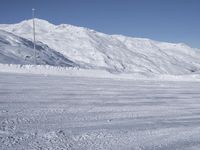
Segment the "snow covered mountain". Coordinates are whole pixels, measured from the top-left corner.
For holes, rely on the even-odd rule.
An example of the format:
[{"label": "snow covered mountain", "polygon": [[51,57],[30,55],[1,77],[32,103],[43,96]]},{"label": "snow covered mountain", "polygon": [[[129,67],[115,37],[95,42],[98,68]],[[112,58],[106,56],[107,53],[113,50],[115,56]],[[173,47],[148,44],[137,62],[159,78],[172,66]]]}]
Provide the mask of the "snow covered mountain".
[{"label": "snow covered mountain", "polygon": [[[52,24],[47,21],[39,19],[36,19],[36,40],[43,43],[47,45],[51,48],[64,55],[67,59],[71,60],[80,66],[88,68],[92,68],[103,69],[107,70],[111,72],[117,72],[130,73],[134,72],[143,73],[170,74],[188,74],[200,71],[200,54],[197,50],[190,47],[186,45],[181,43],[177,44],[161,42],[154,41],[149,39],[133,38],[120,35],[109,35],[94,31],[86,28],[69,25],[65,24],[57,25]],[[26,20],[16,24],[6,24],[0,25],[0,29],[7,31],[27,39],[32,40],[32,20]]]},{"label": "snow covered mountain", "polygon": [[[0,31],[0,63],[7,64],[34,64],[34,55],[33,43],[30,41],[26,39],[20,37],[8,32],[1,30]],[[61,54],[53,50],[46,45],[41,43],[42,42],[37,42],[36,47],[36,54],[37,58],[36,59],[37,64],[50,65],[57,66],[55,65],[64,66],[77,66],[73,62],[67,59]]]}]

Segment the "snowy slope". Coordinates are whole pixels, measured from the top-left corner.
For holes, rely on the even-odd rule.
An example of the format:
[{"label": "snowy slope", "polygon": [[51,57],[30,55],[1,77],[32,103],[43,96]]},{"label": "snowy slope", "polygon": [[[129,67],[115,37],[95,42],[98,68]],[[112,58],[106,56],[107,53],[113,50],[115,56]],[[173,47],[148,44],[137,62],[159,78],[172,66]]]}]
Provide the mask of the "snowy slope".
[{"label": "snowy slope", "polygon": [[[11,33],[1,30],[0,31],[0,63],[7,64],[34,64],[34,53],[33,44],[32,42],[28,40],[17,36]],[[46,45],[45,45],[40,42],[39,41],[36,45],[36,50],[37,50],[36,54],[37,58],[36,57],[37,63],[38,64],[43,64],[51,65],[56,66],[54,65],[65,66],[75,66],[75,64],[71,61],[67,59],[61,54],[53,50]]]},{"label": "snowy slope", "polygon": [[[46,44],[51,48],[63,54],[67,58],[80,65],[89,68],[104,69],[108,70],[112,72],[119,72],[130,73],[134,72],[143,73],[170,74],[188,74],[200,71],[200,53],[194,49],[186,45],[182,44],[176,44],[160,42],[155,41],[148,39],[135,38],[127,37],[119,35],[109,35],[97,32],[86,28],[80,27],[64,24],[58,25],[54,25],[44,20],[36,19],[36,40],[42,42]],[[32,27],[32,20],[26,20],[16,24],[5,25],[0,25],[1,29],[8,31],[25,38],[32,39],[32,35],[31,31]]]}]

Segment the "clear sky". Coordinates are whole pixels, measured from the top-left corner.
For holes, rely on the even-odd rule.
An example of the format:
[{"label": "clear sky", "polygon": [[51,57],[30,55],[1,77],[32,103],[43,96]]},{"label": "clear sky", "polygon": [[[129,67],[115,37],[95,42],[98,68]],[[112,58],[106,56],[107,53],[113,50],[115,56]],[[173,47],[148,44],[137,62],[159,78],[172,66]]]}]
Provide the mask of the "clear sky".
[{"label": "clear sky", "polygon": [[47,20],[55,24],[63,23],[87,27],[102,32],[110,34],[121,34],[136,37],[143,37],[161,41],[174,42],[183,42],[190,45],[190,46],[200,48],[200,0],[0,0],[0,23],[16,23],[25,19],[31,18],[31,8],[36,8],[36,17]]}]

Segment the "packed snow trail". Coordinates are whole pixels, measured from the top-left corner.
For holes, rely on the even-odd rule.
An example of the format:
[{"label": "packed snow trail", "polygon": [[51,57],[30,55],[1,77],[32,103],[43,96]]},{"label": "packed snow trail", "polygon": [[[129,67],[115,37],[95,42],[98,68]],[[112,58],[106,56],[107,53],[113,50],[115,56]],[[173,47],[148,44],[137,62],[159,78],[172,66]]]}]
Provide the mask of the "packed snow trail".
[{"label": "packed snow trail", "polygon": [[56,150],[66,149],[85,150],[113,150],[123,149],[130,150],[185,150],[200,149],[200,95],[199,91],[200,87],[200,82],[194,82],[142,81],[105,79],[77,77],[51,76],[0,73],[0,149],[5,150],[37,150],[41,149]]}]

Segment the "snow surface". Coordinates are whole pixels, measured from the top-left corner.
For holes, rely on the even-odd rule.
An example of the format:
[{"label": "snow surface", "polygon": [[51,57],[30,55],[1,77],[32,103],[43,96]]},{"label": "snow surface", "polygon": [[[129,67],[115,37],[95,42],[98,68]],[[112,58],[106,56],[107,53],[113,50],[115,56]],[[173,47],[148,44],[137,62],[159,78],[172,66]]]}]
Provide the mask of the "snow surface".
[{"label": "snow surface", "polygon": [[[80,27],[64,24],[58,25],[54,25],[44,20],[39,19],[35,19],[36,25],[36,40],[48,45],[51,48],[61,53],[68,59],[74,62],[80,66],[86,68],[101,69],[116,73],[116,72],[127,73],[146,73],[165,74],[176,75],[191,74],[195,72],[199,72],[200,68],[200,54],[199,50],[190,47],[184,44],[180,43],[176,44],[163,42],[154,41],[149,39],[133,38],[120,35],[109,35],[94,31],[86,28]],[[16,24],[7,24],[0,25],[0,29],[2,29],[13,33],[19,36],[32,40],[32,35],[31,31],[32,27],[32,20],[26,20]]]},{"label": "snow surface", "polygon": [[200,52],[182,43],[178,44],[154,41],[149,39],[133,38],[120,35],[109,35],[94,31],[86,28],[63,24],[61,25],[54,25],[44,20],[36,19],[36,35],[37,65],[33,65],[33,55],[34,55],[32,39],[32,20],[26,20],[17,24],[5,25],[0,25],[0,145],[0,149],[5,150],[64,150],[68,149],[73,150],[119,150],[123,149],[130,150],[200,150],[200,114],[200,95],[199,91],[200,85]]},{"label": "snow surface", "polygon": [[59,76],[79,77],[101,78],[110,78],[116,80],[126,79],[131,80],[154,80],[159,81],[157,80],[164,81],[200,81],[200,73],[185,75],[165,75],[145,73],[141,74],[142,73],[133,73],[129,74],[125,73],[116,73],[114,74],[104,70],[92,69],[82,69],[78,67],[60,67],[45,65],[25,65],[5,64],[0,64],[0,72],[4,73],[31,74],[41,75],[48,76],[54,75]]},{"label": "snow surface", "polygon": [[0,73],[0,149],[5,150],[56,150],[81,150],[85,149],[90,150],[122,150],[120,149],[132,150],[200,150],[200,95],[199,90],[200,86],[199,82],[182,82],[160,81],[151,81],[117,80],[98,78],[74,77],[15,74]]}]

